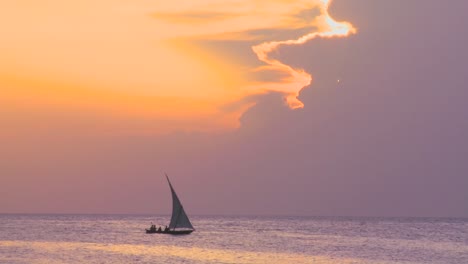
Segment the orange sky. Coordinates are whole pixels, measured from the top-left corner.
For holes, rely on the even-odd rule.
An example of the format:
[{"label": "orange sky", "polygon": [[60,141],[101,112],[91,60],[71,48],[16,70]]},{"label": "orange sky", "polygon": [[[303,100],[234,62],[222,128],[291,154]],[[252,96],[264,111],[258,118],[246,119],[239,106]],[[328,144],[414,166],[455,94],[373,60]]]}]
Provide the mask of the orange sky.
[{"label": "orange sky", "polygon": [[[171,176],[190,212],[204,214],[374,215],[379,216],[466,216],[467,187],[468,119],[466,79],[468,67],[463,51],[468,44],[468,34],[463,19],[468,2],[454,1],[450,5],[438,0],[406,1],[403,7],[399,1],[334,1],[329,11],[337,21],[328,15],[329,0],[183,0],[174,2],[151,0],[13,0],[0,3],[0,212],[51,213],[168,213],[171,199],[162,172]],[[356,30],[346,20],[359,27],[359,33],[350,37]]]},{"label": "orange sky", "polygon": [[200,131],[226,129],[237,127],[240,116],[256,102],[254,96],[272,91],[283,93],[290,107],[296,108],[304,106],[296,98],[300,90],[311,82],[311,76],[299,69],[294,69],[270,57],[270,53],[282,45],[296,45],[318,36],[343,36],[355,31],[350,24],[334,22],[327,14],[328,0],[297,1],[275,0],[258,0],[254,1],[238,0],[221,1],[207,0],[171,2],[167,1],[129,0],[71,1],[49,0],[45,1],[19,0],[3,3],[0,19],[0,32],[2,40],[0,44],[0,70],[1,108],[8,109],[10,117],[36,112],[44,113],[55,112],[68,113],[72,116],[87,114],[101,116],[105,119],[133,119],[142,121],[136,130],[155,133],[173,130],[196,130]]}]

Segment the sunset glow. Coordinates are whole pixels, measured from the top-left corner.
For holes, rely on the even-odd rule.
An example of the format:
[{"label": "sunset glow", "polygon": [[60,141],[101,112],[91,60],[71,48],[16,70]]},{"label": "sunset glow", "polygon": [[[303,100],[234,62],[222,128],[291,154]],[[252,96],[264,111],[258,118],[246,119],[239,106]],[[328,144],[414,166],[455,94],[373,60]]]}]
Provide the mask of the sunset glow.
[{"label": "sunset glow", "polygon": [[[318,37],[344,37],[356,31],[348,22],[337,22],[328,15],[329,1],[317,0],[301,1],[251,1],[239,0],[222,3],[211,0],[185,1],[176,3],[143,1],[121,1],[117,4],[111,0],[66,2],[50,0],[45,3],[26,0],[20,0],[2,4],[0,56],[0,83],[2,108],[9,108],[18,117],[31,111],[46,119],[55,111],[86,119],[97,116],[110,120],[105,128],[98,124],[97,129],[111,130],[133,130],[155,133],[177,130],[211,131],[238,127],[241,115],[255,103],[252,96],[273,92],[283,93],[290,108],[304,107],[297,97],[300,90],[311,83],[311,75],[300,69],[295,69],[273,58],[271,52],[285,45],[299,45]],[[135,120],[138,125],[131,129],[119,125],[121,119]],[[55,120],[43,120],[51,124]]]},{"label": "sunset glow", "polygon": [[73,263],[77,264],[152,263],[234,264],[333,263],[387,264],[410,263],[468,263],[468,161],[468,93],[466,77],[468,73],[468,28],[465,19],[468,1],[415,0],[411,1],[340,0],[118,0],[15,0],[0,2],[0,263]]},{"label": "sunset glow", "polygon": [[345,37],[351,34],[356,33],[356,29],[348,22],[336,22],[328,13],[328,8],[330,4],[330,0],[316,2],[321,13],[310,23],[317,28],[317,31],[309,33],[296,39],[267,42],[254,46],[253,50],[261,61],[265,62],[267,66],[258,67],[258,70],[268,70],[282,72],[291,77],[282,80],[282,82],[261,84],[260,87],[268,91],[274,91],[284,93],[288,104],[292,108],[302,108],[304,105],[297,98],[301,89],[310,84],[312,80],[312,76],[300,69],[295,69],[281,62],[270,57],[269,54],[283,45],[300,45],[318,37]]}]

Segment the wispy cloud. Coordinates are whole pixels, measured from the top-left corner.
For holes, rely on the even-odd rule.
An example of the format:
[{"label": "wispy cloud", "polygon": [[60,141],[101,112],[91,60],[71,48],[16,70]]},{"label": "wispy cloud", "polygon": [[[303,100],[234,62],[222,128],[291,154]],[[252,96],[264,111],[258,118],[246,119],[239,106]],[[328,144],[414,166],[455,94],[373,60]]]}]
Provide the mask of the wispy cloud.
[{"label": "wispy cloud", "polygon": [[[108,112],[117,117],[131,114],[134,118],[143,120],[178,119],[177,125],[170,129],[188,129],[209,130],[217,127],[222,129],[238,127],[240,117],[256,101],[244,99],[271,92],[283,93],[291,108],[303,107],[296,98],[300,90],[311,82],[311,75],[274,59],[274,52],[282,46],[302,44],[317,37],[340,37],[355,32],[349,23],[334,21],[327,13],[329,1],[319,0],[275,1],[259,0],[231,0],[225,1],[203,0],[176,3],[123,0],[118,2],[106,0],[96,3],[90,0],[67,2],[50,0],[48,6],[27,5],[22,1],[6,3],[0,11],[0,29],[2,40],[0,44],[0,87],[14,87],[2,99],[11,102],[28,101],[47,112],[50,104],[59,104],[68,109],[72,104],[74,111]],[[160,125],[158,131],[167,131],[167,126]],[[155,127],[147,121],[149,129]],[[48,87],[44,83],[54,84]]]},{"label": "wispy cloud", "polygon": [[215,23],[221,20],[231,19],[239,16],[239,14],[229,13],[225,12],[205,11],[186,11],[188,12],[171,13],[155,12],[150,15],[155,18],[169,23],[179,24],[189,24],[193,25],[194,24]]},{"label": "wispy cloud", "polygon": [[[230,13],[226,10],[222,16],[227,26],[220,32],[214,30],[208,34],[192,35],[186,38],[186,41],[197,41],[201,43],[211,41],[211,47],[217,49],[212,41],[219,41],[218,46],[229,46],[234,47],[229,50],[224,49],[224,55],[233,53],[247,61],[251,61],[244,58],[251,55],[240,42],[247,43],[251,48],[257,57],[264,65],[251,64],[242,69],[249,68],[247,76],[256,76],[249,83],[238,89],[245,91],[246,95],[276,92],[284,94],[287,104],[292,108],[302,108],[304,104],[297,99],[300,90],[311,83],[313,76],[301,69],[296,69],[277,60],[272,56],[273,52],[278,50],[281,46],[300,45],[316,38],[322,38],[345,37],[357,31],[349,22],[338,22],[331,18],[328,11],[331,1],[327,0],[303,1],[275,1],[269,2],[258,0],[253,2],[238,1],[236,13]],[[171,17],[175,20],[183,21],[184,13]],[[187,18],[192,18],[191,12],[186,12]],[[262,21],[273,21],[266,26]],[[236,19],[242,17],[242,22]],[[236,43],[228,45],[229,42]]]},{"label": "wispy cloud", "polygon": [[[258,70],[262,70],[266,69],[272,71],[283,72],[283,74],[287,74],[290,78],[283,78],[281,82],[261,84],[259,87],[268,90],[284,93],[288,105],[292,108],[302,108],[304,105],[297,98],[301,89],[310,84],[312,80],[312,76],[301,69],[295,69],[271,57],[270,54],[281,46],[296,45],[300,45],[318,37],[344,37],[357,31],[349,22],[338,22],[331,18],[328,12],[330,1],[323,1],[319,8],[321,12],[318,16],[314,18],[312,23],[318,27],[317,31],[306,34],[296,39],[282,40],[265,42],[251,47],[259,59],[268,65],[268,67],[259,67]],[[298,14],[308,15],[308,11],[303,11]]]}]

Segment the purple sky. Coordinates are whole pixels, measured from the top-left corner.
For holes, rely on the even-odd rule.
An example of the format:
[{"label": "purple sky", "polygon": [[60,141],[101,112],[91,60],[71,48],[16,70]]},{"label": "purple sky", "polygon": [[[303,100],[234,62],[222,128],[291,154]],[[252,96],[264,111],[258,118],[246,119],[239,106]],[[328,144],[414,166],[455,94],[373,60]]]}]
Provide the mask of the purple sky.
[{"label": "purple sky", "polygon": [[314,79],[312,85],[301,92],[300,99],[305,105],[305,109],[291,110],[285,106],[280,95],[272,94],[265,96],[242,117],[240,130],[222,133],[174,133],[166,136],[105,134],[87,134],[78,123],[54,131],[40,130],[24,136],[22,142],[10,142],[6,136],[0,137],[0,142],[9,152],[0,152],[0,213],[170,213],[170,194],[163,172],[168,172],[188,214],[245,214],[468,217],[468,91],[467,87],[468,65],[468,30],[465,20],[468,1],[419,0],[409,1],[335,0],[330,11],[334,19],[351,21],[358,29],[358,34],[344,39],[316,39],[302,46],[292,46],[280,49],[277,55],[281,60],[311,73]]}]

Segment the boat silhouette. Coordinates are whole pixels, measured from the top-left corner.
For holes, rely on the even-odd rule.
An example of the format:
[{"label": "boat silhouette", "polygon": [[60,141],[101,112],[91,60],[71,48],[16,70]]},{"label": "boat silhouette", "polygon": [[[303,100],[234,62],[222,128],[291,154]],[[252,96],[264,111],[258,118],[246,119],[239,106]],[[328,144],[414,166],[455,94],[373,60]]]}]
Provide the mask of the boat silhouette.
[{"label": "boat silhouette", "polygon": [[172,208],[172,212],[170,224],[164,230],[160,227],[157,229],[155,225],[152,225],[149,229],[145,229],[147,234],[170,234],[175,235],[190,234],[195,230],[192,225],[173,187],[166,173],[165,175],[167,180],[171,191],[173,204]]}]

